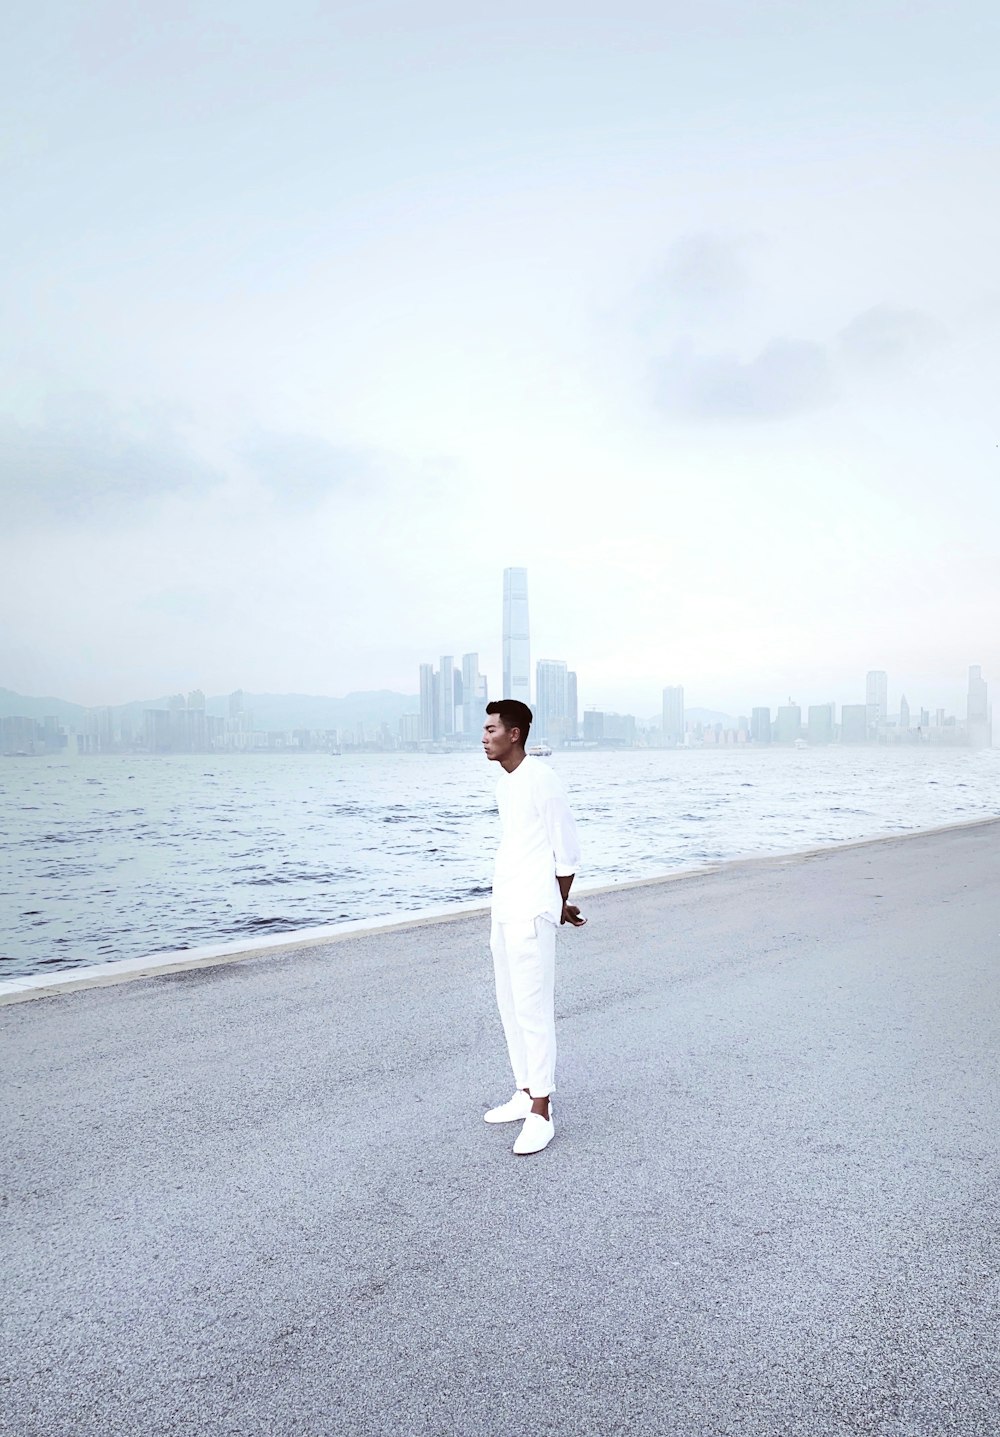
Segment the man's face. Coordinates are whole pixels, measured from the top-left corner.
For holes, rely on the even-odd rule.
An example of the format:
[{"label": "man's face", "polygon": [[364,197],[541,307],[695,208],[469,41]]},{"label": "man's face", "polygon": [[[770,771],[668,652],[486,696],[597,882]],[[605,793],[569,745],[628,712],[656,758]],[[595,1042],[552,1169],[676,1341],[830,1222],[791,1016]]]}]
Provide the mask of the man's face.
[{"label": "man's face", "polygon": [[516,727],[510,730],[506,729],[498,715],[487,715],[483,730],[483,747],[488,760],[502,762],[508,756],[516,745],[520,733]]}]

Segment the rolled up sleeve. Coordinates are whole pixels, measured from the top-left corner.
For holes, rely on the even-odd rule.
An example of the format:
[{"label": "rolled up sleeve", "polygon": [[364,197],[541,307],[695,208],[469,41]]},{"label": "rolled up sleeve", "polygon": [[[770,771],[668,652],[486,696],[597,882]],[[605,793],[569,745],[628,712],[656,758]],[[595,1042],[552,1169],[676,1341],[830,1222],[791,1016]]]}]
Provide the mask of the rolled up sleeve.
[{"label": "rolled up sleeve", "polygon": [[576,874],[580,869],[581,855],[576,825],[564,794],[554,792],[547,795],[540,806],[542,816],[555,859],[555,873],[557,877],[567,877]]}]

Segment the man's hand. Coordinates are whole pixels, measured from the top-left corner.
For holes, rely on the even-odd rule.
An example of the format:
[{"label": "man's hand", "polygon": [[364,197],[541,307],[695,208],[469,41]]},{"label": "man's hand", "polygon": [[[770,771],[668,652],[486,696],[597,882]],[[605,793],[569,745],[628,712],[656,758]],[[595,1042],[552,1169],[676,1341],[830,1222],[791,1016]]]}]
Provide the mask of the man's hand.
[{"label": "man's hand", "polygon": [[574,877],[573,873],[566,875],[557,875],[557,881],[562,902],[560,924],[569,924],[575,927],[583,926],[587,920],[580,915],[580,911],[578,906],[569,902],[569,894]]}]

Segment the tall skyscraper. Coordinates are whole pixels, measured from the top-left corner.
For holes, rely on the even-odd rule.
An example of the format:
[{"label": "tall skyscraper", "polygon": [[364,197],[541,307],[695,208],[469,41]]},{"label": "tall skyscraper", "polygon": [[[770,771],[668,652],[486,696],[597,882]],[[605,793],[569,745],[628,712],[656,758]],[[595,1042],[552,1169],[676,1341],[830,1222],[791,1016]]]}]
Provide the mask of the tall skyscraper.
[{"label": "tall skyscraper", "polygon": [[533,728],[539,739],[545,738],[552,744],[561,744],[567,736],[568,682],[568,668],[565,661],[539,660],[536,669],[536,697]]},{"label": "tall skyscraper", "polygon": [[754,707],[752,711],[750,732],[753,743],[770,744],[772,738],[770,709],[763,707]]},{"label": "tall skyscraper", "polygon": [[833,702],[824,704],[809,706],[808,711],[807,728],[808,740],[810,744],[827,744],[833,742],[835,728],[835,706]]},{"label": "tall skyscraper", "polygon": [[432,742],[439,736],[438,727],[438,709],[436,675],[432,664],[426,663],[420,665],[420,712],[419,735],[421,741]]},{"label": "tall skyscraper", "polygon": [[844,744],[865,744],[868,732],[867,706],[859,704],[841,706],[840,741]]},{"label": "tall skyscraper", "polygon": [[579,735],[578,698],[578,684],[576,672],[570,670],[567,674],[567,704],[566,735],[567,741],[575,742]]},{"label": "tall skyscraper", "polygon": [[904,694],[900,701],[900,714],[899,729],[902,736],[904,737],[909,733],[911,719],[910,714],[910,707]]},{"label": "tall skyscraper", "polygon": [[880,728],[887,716],[887,675],[885,671],[869,671],[866,678],[866,699],[867,721],[870,739],[876,739]]},{"label": "tall skyscraper", "polygon": [[793,703],[778,707],[776,718],[772,734],[773,740],[778,743],[793,743],[801,737],[802,724],[800,706]]},{"label": "tall skyscraper", "polygon": [[982,679],[981,666],[970,666],[969,673],[967,708],[967,733],[969,742],[977,747],[989,747],[992,743],[992,717],[989,709],[987,683]]},{"label": "tall skyscraper", "polygon": [[583,737],[585,742],[592,743],[602,742],[604,736],[604,722],[605,716],[603,712],[586,708],[583,715]]},{"label": "tall skyscraper", "polygon": [[662,699],[662,730],[663,744],[672,746],[685,743],[684,689],[680,685],[663,688]]},{"label": "tall skyscraper", "polygon": [[987,712],[988,695],[986,682],[982,678],[981,665],[970,666],[969,673],[967,708],[967,722],[981,722],[986,720]]},{"label": "tall skyscraper", "polygon": [[398,734],[401,745],[416,745],[420,739],[420,715],[415,713],[407,713],[400,716],[398,726]]},{"label": "tall skyscraper", "polygon": [[462,665],[462,721],[463,734],[475,736],[480,734],[484,723],[487,698],[487,677],[479,673],[478,653],[471,653],[463,656]]},{"label": "tall skyscraper", "polygon": [[438,695],[439,701],[439,737],[446,738],[453,736],[455,729],[455,688],[453,656],[445,655],[440,658]]},{"label": "tall skyscraper", "polygon": [[530,705],[530,650],[527,569],[523,568],[506,568],[504,573],[503,626],[503,697],[519,700]]}]

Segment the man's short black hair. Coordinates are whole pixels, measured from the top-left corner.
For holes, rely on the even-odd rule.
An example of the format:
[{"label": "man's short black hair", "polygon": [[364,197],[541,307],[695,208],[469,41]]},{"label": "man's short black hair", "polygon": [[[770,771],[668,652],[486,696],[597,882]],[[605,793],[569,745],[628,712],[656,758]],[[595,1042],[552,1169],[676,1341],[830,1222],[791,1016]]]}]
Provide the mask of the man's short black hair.
[{"label": "man's short black hair", "polygon": [[487,705],[486,713],[499,717],[505,729],[509,730],[516,727],[519,731],[521,744],[526,744],[533,717],[531,709],[521,701],[510,699],[494,700]]}]

